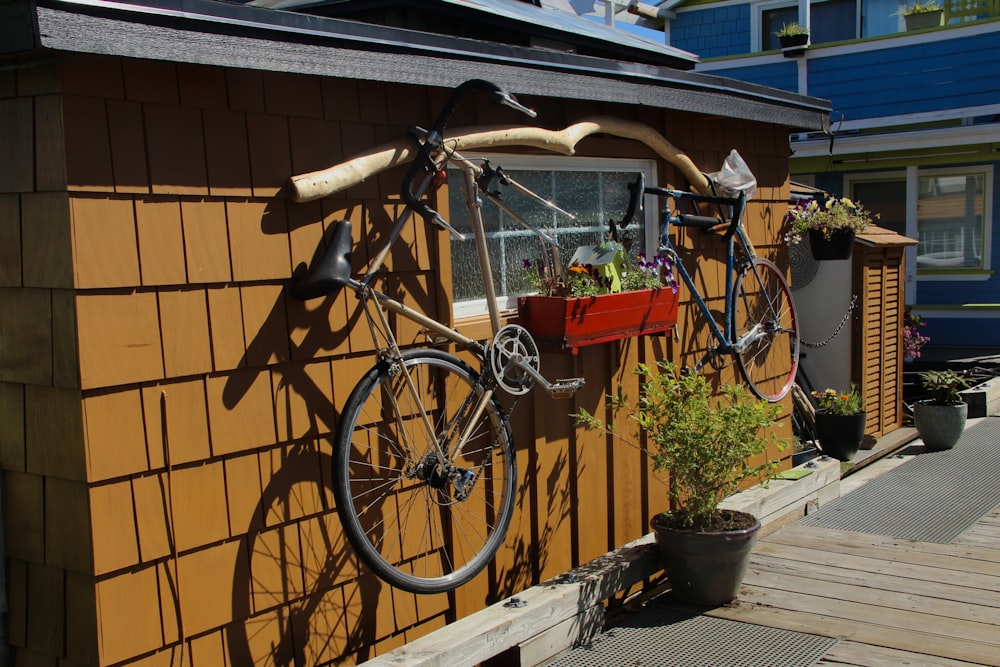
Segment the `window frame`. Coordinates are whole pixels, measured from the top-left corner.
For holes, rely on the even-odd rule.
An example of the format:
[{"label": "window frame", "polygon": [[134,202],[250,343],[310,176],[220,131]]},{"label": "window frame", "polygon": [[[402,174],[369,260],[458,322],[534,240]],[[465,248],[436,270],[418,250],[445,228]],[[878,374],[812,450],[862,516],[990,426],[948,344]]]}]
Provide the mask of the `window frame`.
[{"label": "window frame", "polygon": [[[625,158],[489,152],[476,153],[475,159],[488,159],[493,167],[501,166],[512,172],[518,170],[580,172],[605,171],[623,172],[630,171],[643,173],[647,184],[657,183],[658,167],[656,158]],[[452,315],[455,321],[481,317],[488,312],[486,297],[463,301],[455,301],[453,294],[448,294],[452,307]],[[656,248],[657,230],[657,207],[646,198],[643,209],[644,219],[635,221],[631,224],[643,224],[643,248]],[[501,312],[515,310],[517,306],[517,297],[523,294],[497,294],[497,305]],[[448,187],[464,188],[459,165],[448,164]],[[450,262],[447,270],[452,273],[453,281],[454,265]],[[483,206],[494,206],[490,202],[484,201]],[[568,262],[569,256],[564,254],[563,261]]]}]

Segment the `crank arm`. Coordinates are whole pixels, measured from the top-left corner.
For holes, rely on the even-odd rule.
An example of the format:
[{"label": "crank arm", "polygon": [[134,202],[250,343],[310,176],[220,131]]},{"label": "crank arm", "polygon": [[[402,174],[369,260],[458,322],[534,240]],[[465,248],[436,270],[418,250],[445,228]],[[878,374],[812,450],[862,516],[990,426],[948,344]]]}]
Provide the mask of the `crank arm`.
[{"label": "crank arm", "polygon": [[584,378],[578,378],[558,379],[553,382],[550,382],[529,364],[523,360],[522,355],[514,355],[510,360],[513,365],[525,372],[535,379],[553,398],[568,398],[573,396],[577,390],[581,388],[585,383]]}]

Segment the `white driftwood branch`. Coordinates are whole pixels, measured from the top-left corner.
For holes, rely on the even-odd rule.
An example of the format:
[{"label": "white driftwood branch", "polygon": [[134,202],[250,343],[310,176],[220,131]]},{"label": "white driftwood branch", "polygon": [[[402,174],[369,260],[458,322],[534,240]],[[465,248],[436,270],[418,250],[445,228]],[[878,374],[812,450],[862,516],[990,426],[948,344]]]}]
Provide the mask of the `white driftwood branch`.
[{"label": "white driftwood branch", "polygon": [[[640,123],[611,117],[599,116],[586,119],[560,130],[547,130],[542,128],[515,126],[459,128],[445,138],[448,149],[457,151],[517,146],[538,148],[566,155],[574,155],[578,142],[590,135],[603,134],[635,140],[647,145],[661,157],[677,167],[684,174],[692,188],[700,192],[708,192],[710,182],[685,153],[681,151],[652,127]],[[347,189],[382,171],[413,160],[417,146],[412,140],[401,139],[372,149],[333,167],[292,177],[291,182],[292,198],[298,202],[311,201]]]}]

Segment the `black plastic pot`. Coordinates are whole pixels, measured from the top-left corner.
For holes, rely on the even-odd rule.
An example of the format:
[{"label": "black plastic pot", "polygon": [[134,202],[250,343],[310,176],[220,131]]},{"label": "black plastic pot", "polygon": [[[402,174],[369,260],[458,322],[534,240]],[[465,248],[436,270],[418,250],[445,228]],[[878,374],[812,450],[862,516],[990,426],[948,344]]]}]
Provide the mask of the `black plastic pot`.
[{"label": "black plastic pot", "polygon": [[675,599],[684,603],[701,606],[717,606],[731,602],[737,597],[749,560],[750,553],[761,525],[756,518],[744,513],[736,512],[751,518],[756,523],[749,529],[719,532],[702,532],[674,529],[668,525],[664,514],[654,516],[651,523]]},{"label": "black plastic pot", "polygon": [[810,246],[814,259],[821,261],[834,260],[845,260],[851,257],[855,236],[855,231],[842,229],[834,230],[828,239],[820,230],[809,229]]},{"label": "black plastic pot", "polygon": [[816,412],[816,428],[818,440],[823,453],[841,461],[850,461],[860,448],[864,436],[866,413],[862,412],[855,415],[841,415]]}]

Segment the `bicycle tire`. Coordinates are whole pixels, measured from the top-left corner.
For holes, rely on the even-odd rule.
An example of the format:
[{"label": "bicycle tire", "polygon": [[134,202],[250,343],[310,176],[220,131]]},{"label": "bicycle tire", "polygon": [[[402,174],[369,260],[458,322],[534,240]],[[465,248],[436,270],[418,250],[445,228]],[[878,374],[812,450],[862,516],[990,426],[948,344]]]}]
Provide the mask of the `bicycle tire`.
[{"label": "bicycle tire", "polygon": [[747,344],[737,346],[734,356],[741,373],[752,392],[762,399],[772,402],[780,401],[790,390],[795,380],[799,357],[799,341],[797,316],[790,290],[782,272],[771,261],[761,258],[753,258],[739,275],[734,288],[733,319],[733,340],[739,342],[746,336],[753,336]]},{"label": "bicycle tire", "polygon": [[[404,352],[399,363],[381,362],[362,378],[346,403],[337,433],[334,456],[334,495],[345,533],[360,558],[383,580],[400,589],[421,594],[448,592],[469,581],[487,566],[503,542],[513,513],[517,481],[515,452],[506,415],[494,396],[488,399],[461,452],[448,452],[456,476],[475,480],[462,488],[452,478],[440,475],[415,398],[420,398],[437,434],[462,432],[484,391],[474,370],[455,356],[436,350],[421,349]],[[414,381],[416,396],[405,385],[404,366]],[[467,497],[460,498],[462,489],[468,490]]]}]

